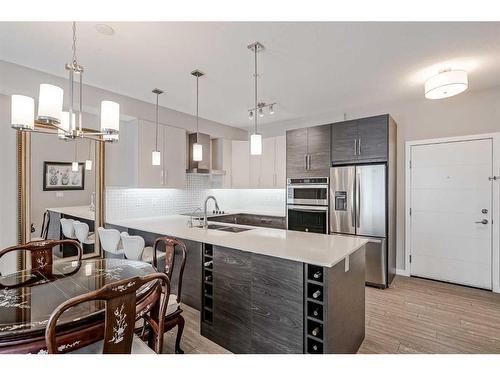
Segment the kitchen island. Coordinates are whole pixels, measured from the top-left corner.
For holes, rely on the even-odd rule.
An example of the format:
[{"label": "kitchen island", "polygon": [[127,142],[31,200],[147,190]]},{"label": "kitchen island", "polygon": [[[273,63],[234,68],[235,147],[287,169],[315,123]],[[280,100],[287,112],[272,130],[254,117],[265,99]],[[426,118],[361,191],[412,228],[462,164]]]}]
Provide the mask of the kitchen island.
[{"label": "kitchen island", "polygon": [[[183,239],[188,246],[188,256],[183,282],[182,300],[201,311],[201,334],[231,351],[237,353],[355,353],[363,341],[365,325],[364,319],[365,309],[364,295],[365,263],[364,247],[367,240],[352,237],[298,232],[279,229],[224,224],[219,230],[188,227],[186,216],[175,215],[164,217],[118,220],[113,220],[107,225],[143,236],[149,245],[159,236],[167,235]],[[245,230],[237,233],[221,229],[228,226]]]}]

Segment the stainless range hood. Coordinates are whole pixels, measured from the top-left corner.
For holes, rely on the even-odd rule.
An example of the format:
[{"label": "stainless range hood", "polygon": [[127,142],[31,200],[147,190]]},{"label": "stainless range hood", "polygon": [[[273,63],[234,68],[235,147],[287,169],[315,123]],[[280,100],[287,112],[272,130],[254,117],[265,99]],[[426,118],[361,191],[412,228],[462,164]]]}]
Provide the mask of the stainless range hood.
[{"label": "stainless range hood", "polygon": [[[187,151],[188,155],[188,166],[186,170],[186,173],[194,174],[225,175],[225,170],[215,169],[212,168],[212,141],[210,135],[201,133],[192,133],[188,135],[188,147]],[[193,161],[193,144],[195,143],[201,144],[203,148],[202,151],[202,161]]]}]

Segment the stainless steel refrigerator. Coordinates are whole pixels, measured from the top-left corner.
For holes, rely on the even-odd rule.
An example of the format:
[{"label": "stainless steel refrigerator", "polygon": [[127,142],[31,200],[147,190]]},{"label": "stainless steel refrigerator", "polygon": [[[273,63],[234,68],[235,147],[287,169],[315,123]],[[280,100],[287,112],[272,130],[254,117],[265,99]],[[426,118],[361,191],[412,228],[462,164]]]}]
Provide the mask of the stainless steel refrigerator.
[{"label": "stainless steel refrigerator", "polygon": [[386,288],[394,277],[395,265],[395,251],[388,252],[388,217],[389,216],[387,166],[386,162],[377,164],[355,165],[332,167],[330,171],[330,233],[353,235],[365,237],[370,240],[366,248],[366,284]]}]

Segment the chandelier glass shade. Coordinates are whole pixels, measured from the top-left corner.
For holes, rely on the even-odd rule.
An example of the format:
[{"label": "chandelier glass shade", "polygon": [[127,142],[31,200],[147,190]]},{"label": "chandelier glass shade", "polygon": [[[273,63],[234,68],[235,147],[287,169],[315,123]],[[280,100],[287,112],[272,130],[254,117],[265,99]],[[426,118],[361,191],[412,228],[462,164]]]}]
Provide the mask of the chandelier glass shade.
[{"label": "chandelier glass shade", "polygon": [[21,95],[11,95],[11,125],[14,129],[21,130],[25,130],[30,131],[34,129],[34,112],[35,104],[33,98]]}]

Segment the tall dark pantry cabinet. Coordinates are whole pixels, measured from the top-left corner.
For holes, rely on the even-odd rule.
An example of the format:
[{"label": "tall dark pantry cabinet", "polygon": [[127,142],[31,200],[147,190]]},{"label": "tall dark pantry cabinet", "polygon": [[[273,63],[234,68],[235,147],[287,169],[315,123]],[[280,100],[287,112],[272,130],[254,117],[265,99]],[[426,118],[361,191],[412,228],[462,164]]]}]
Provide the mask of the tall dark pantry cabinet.
[{"label": "tall dark pantry cabinet", "polygon": [[335,233],[360,236],[371,239],[366,248],[366,280],[367,284],[384,288],[389,286],[394,277],[396,266],[396,123],[389,114],[347,121],[332,124],[331,139],[330,198],[330,233]]}]

